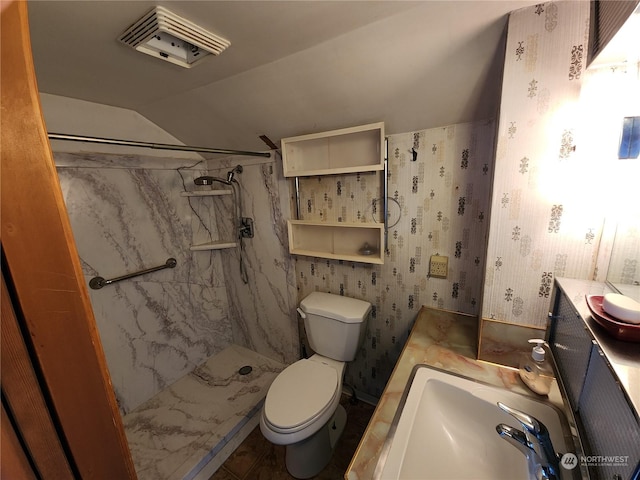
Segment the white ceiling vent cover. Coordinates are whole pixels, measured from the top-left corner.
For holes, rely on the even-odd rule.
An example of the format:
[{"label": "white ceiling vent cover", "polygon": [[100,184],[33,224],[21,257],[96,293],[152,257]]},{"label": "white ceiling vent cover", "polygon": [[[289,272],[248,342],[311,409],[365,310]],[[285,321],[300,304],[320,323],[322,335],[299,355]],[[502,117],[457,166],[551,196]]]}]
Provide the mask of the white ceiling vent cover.
[{"label": "white ceiling vent cover", "polygon": [[160,6],[157,6],[123,32],[119,37],[119,41],[139,51],[170,62],[189,69],[210,54],[218,55],[230,45],[229,41],[206,30]]}]

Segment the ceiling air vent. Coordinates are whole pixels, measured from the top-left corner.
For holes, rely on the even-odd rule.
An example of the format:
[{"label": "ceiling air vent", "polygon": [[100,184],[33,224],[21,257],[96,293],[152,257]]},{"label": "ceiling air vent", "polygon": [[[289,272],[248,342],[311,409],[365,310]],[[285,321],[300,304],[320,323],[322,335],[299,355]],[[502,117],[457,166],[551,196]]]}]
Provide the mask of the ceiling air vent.
[{"label": "ceiling air vent", "polygon": [[123,32],[119,37],[119,41],[139,51],[170,62],[189,69],[210,54],[218,55],[230,45],[229,41],[206,30],[160,6],[157,6]]}]

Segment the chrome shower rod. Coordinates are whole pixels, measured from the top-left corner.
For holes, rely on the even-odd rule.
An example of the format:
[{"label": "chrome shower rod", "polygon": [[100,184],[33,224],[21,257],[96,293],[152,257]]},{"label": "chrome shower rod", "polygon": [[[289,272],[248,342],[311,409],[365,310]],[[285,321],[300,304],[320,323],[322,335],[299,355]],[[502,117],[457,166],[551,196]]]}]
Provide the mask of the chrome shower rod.
[{"label": "chrome shower rod", "polygon": [[244,151],[238,150],[222,149],[181,145],[164,144],[147,142],[115,139],[64,134],[54,133],[48,133],[49,140],[57,140],[83,142],[146,148],[165,150],[188,151],[204,153],[250,156],[259,157],[270,157],[271,153],[265,152]]}]

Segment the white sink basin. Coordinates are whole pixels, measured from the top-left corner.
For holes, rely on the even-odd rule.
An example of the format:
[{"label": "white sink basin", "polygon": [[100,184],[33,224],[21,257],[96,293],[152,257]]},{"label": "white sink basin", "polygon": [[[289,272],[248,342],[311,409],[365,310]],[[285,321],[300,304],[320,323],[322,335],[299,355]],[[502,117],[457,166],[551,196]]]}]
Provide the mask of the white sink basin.
[{"label": "white sink basin", "polygon": [[[400,406],[392,425],[377,467],[375,478],[383,480],[445,480],[484,479],[491,480],[506,479],[513,480],[534,478],[534,468],[523,453],[498,435],[496,425],[503,423],[522,430],[522,426],[510,415],[504,412],[497,406],[497,401],[527,413],[546,425],[556,452],[566,453],[573,450],[571,446],[571,437],[565,417],[558,409],[533,398],[425,366],[418,366],[405,392],[406,403]],[[561,471],[562,478],[573,478],[574,471]]]}]

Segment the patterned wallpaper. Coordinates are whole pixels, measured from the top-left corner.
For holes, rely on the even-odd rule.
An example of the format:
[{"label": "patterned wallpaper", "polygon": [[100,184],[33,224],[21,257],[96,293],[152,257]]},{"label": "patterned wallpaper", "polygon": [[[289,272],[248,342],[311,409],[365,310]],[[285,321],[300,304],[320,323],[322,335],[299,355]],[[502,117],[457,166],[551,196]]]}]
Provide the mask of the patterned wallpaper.
[{"label": "patterned wallpaper", "polygon": [[[384,265],[371,265],[297,256],[296,271],[299,299],[316,290],[346,295],[371,302],[374,307],[367,329],[366,340],[355,360],[348,366],[345,381],[360,391],[376,397],[380,396],[421,306],[425,305],[472,314],[479,314],[486,242],[495,124],[490,121],[458,125],[388,136],[389,165],[389,249]],[[301,219],[318,221],[372,222],[381,220],[381,178],[379,173],[301,178]],[[434,254],[449,256],[449,274],[447,279],[429,278],[428,273],[429,257]]]},{"label": "patterned wallpaper", "polygon": [[[378,395],[415,317],[416,305],[422,304],[481,315],[479,358],[512,365],[526,339],[544,335],[554,277],[604,280],[617,219],[611,221],[624,203],[628,218],[638,218],[637,202],[629,198],[634,189],[620,189],[614,197],[624,197],[612,203],[603,202],[602,185],[611,158],[595,148],[603,145],[602,113],[581,98],[582,83],[591,74],[585,70],[589,25],[589,2],[540,3],[511,13],[509,24],[495,158],[492,166],[492,123],[484,134],[473,133],[478,125],[457,126],[389,137],[390,196],[399,201],[400,221],[390,232],[390,252],[382,267],[298,258],[296,271],[300,298],[316,288],[370,300],[376,306],[365,345],[346,375],[359,390]],[[309,179],[302,205],[302,218],[338,221],[372,221],[379,197],[377,176],[365,175],[354,178]],[[446,281],[426,277],[428,257],[436,252],[450,257],[450,276]],[[638,163],[615,167],[621,178],[637,178]],[[438,132],[444,136],[445,146],[430,138]],[[600,124],[600,130],[590,133],[585,126]],[[395,204],[391,201],[391,223],[395,222]],[[488,249],[484,249],[485,235],[489,234]],[[490,207],[483,202],[490,195]],[[474,145],[482,137],[483,145]]]},{"label": "patterned wallpaper", "polygon": [[599,159],[589,156],[579,143],[579,95],[585,66],[589,24],[589,1],[543,3],[511,13],[509,22],[499,123],[498,128],[490,230],[482,314],[484,321],[494,320],[511,324],[545,328],[554,276],[590,279],[596,274],[596,259],[604,222],[603,212],[596,205],[593,190],[589,188],[597,171]]}]

